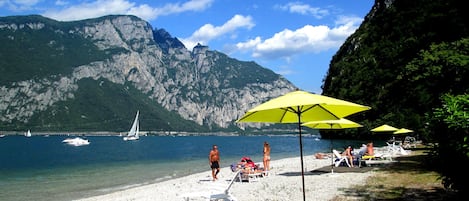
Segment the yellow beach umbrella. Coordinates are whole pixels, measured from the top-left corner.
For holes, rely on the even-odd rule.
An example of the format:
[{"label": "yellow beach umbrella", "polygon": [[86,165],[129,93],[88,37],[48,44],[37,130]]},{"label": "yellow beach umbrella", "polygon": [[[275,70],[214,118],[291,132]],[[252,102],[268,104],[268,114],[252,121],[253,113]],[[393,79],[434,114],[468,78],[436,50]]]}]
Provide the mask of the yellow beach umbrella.
[{"label": "yellow beach umbrella", "polygon": [[304,126],[315,129],[338,129],[353,128],[362,127],[362,125],[344,118],[340,118],[342,119],[334,120],[330,120],[314,121],[303,123],[302,126]]},{"label": "yellow beach umbrella", "polygon": [[401,134],[414,132],[415,131],[408,129],[404,128],[400,128],[402,129],[399,129],[392,133],[395,134]]},{"label": "yellow beach umbrella", "polygon": [[[342,118],[338,120],[330,120],[314,121],[303,123],[302,126],[304,126],[315,129],[345,129],[352,128],[363,127],[362,125],[344,118]],[[333,169],[334,167],[334,157],[332,157],[331,158],[331,173],[335,172],[334,171]],[[333,156],[333,150],[332,137],[331,139],[331,152],[332,156]]]},{"label": "yellow beach umbrella", "polygon": [[251,109],[236,122],[259,122],[282,123],[298,123],[300,119],[303,122],[324,120],[337,119],[359,112],[371,109],[370,107],[361,105],[346,101],[303,91],[294,91],[268,101]]},{"label": "yellow beach umbrella", "polygon": [[382,125],[371,130],[373,132],[390,132],[400,130],[397,128],[393,127],[386,124],[385,124],[383,125]]},{"label": "yellow beach umbrella", "polygon": [[341,118],[352,114],[370,109],[370,107],[361,105],[346,101],[302,91],[294,91],[270,100],[247,111],[237,122],[254,122],[277,123],[297,123],[298,125],[300,145],[300,153],[303,189],[303,200],[306,200],[305,195],[304,177],[303,158],[301,130],[301,123],[310,121],[327,120],[337,120]]}]

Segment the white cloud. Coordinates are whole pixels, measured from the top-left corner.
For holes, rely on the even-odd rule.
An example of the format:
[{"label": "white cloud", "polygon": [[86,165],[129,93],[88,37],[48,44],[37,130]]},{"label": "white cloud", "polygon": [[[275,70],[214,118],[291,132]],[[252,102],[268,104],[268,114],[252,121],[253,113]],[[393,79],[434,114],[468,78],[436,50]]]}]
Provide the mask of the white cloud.
[{"label": "white cloud", "polygon": [[[167,4],[164,6],[160,8],[156,8],[152,10],[152,12],[153,16],[149,19],[148,20],[152,19],[156,19],[159,16],[164,16],[190,11],[202,11],[210,7],[214,0],[191,0],[182,4],[178,3],[171,4]],[[133,13],[137,14],[140,12],[138,9]]]},{"label": "white cloud", "polygon": [[13,0],[15,1],[10,1],[12,2],[19,5],[30,6],[36,5],[40,0]]},{"label": "white cloud", "polygon": [[10,1],[6,0],[0,0],[0,7],[5,6],[7,6],[9,10],[16,11],[22,11],[31,9],[34,6],[40,2],[40,0],[14,0]]},{"label": "white cloud", "polygon": [[68,1],[58,0],[55,2],[55,5],[60,6],[64,6],[70,3]]},{"label": "white cloud", "polygon": [[48,11],[43,14],[44,16],[58,20],[65,21],[79,20],[84,19],[100,17],[105,15],[114,14],[126,14],[128,10],[132,8],[135,4],[124,0],[98,0],[93,2],[76,5],[71,6],[59,11]]},{"label": "white cloud", "polygon": [[357,18],[350,18],[342,17],[336,22],[336,26],[332,28],[322,25],[317,26],[307,25],[296,30],[285,29],[282,31],[275,34],[270,38],[263,40],[259,37],[248,41],[235,44],[239,51],[245,51],[249,50],[252,51],[252,56],[259,58],[281,58],[288,59],[295,54],[308,53],[317,53],[339,47],[345,40],[349,36],[356,30],[361,22],[361,19]]},{"label": "white cloud", "polygon": [[193,1],[189,1],[181,5],[177,4],[168,4],[161,10],[169,13],[178,13],[188,11],[200,11],[204,10],[208,7],[210,6],[213,1],[214,0],[191,0]]},{"label": "white cloud", "polygon": [[180,39],[185,45],[188,49],[192,49],[197,43],[202,43],[200,44],[206,45],[212,40],[228,34],[229,34],[233,37],[235,36],[234,32],[240,28],[244,28],[251,29],[256,24],[254,24],[251,16],[235,15],[227,22],[220,26],[214,26],[211,24],[206,24],[201,27],[197,30],[189,37],[184,39]]},{"label": "white cloud", "polygon": [[154,8],[145,4],[139,6],[130,8],[126,13],[126,14],[133,15],[137,16],[145,20],[149,21],[158,17],[158,15]]},{"label": "white cloud", "polygon": [[276,7],[282,10],[284,10],[288,11],[292,13],[297,13],[303,15],[310,15],[315,17],[316,18],[320,19],[325,16],[329,14],[329,12],[328,10],[310,6],[310,5],[299,2],[292,2],[285,5],[277,5]]},{"label": "white cloud", "polygon": [[[67,21],[77,20],[100,17],[105,15],[118,14],[123,14],[134,15],[148,21],[155,19],[159,16],[168,15],[190,11],[200,11],[210,7],[213,0],[191,0],[182,4],[178,3],[165,4],[163,7],[158,8],[154,8],[146,4],[138,4],[125,0],[97,0],[95,1],[91,1],[67,7],[61,10],[51,10],[47,11],[42,15],[58,20]],[[56,2],[64,2],[60,0]]]}]

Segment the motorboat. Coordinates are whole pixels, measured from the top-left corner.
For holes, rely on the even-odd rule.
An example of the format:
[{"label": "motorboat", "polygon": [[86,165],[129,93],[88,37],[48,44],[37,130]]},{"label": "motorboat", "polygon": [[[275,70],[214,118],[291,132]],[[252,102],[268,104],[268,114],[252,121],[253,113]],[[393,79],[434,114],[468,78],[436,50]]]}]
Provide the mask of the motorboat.
[{"label": "motorboat", "polygon": [[68,144],[68,145],[77,146],[89,145],[90,144],[89,140],[78,137],[74,137],[76,138],[68,138],[63,140],[62,142]]}]

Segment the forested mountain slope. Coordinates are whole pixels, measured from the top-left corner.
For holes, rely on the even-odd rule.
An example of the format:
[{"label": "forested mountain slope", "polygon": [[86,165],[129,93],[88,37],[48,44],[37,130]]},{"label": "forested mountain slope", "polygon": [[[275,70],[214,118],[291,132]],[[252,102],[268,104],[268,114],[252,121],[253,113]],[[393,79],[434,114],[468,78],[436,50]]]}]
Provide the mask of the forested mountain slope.
[{"label": "forested mountain slope", "polygon": [[371,110],[356,116],[367,127],[363,131],[369,133],[369,129],[385,123],[398,127],[404,127],[420,131],[424,130],[427,121],[425,115],[433,109],[441,105],[440,96],[445,93],[458,94],[468,93],[469,85],[467,78],[469,74],[469,19],[468,14],[462,1],[452,0],[417,0],[413,1],[403,0],[377,0],[371,10],[358,30],[348,38],[331,60],[330,67],[323,86],[323,94],[354,101],[371,106]]}]

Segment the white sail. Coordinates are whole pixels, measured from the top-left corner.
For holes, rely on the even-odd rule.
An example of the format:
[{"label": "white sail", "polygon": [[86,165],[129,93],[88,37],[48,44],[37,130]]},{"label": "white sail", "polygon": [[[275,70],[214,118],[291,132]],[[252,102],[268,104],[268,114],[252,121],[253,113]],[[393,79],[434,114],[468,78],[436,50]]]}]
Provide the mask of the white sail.
[{"label": "white sail", "polygon": [[31,137],[32,136],[30,130],[28,130],[25,134],[26,137]]},{"label": "white sail", "polygon": [[130,140],[138,140],[139,138],[139,122],[138,118],[139,116],[139,112],[138,110],[134,121],[131,128],[126,136],[123,138],[125,141]]}]

